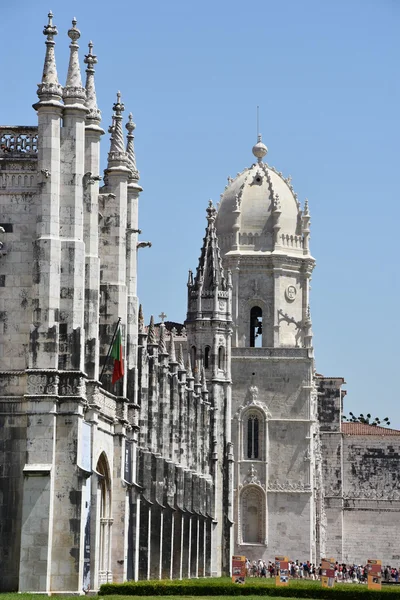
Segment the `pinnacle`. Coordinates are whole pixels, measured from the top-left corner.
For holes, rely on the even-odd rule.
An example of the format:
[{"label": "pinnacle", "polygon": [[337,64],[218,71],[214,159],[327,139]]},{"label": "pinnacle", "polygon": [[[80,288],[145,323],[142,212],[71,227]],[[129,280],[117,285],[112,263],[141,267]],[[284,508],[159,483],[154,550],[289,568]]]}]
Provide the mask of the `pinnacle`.
[{"label": "pinnacle", "polygon": [[110,151],[108,155],[108,168],[116,164],[125,166],[128,161],[128,157],[126,153],[125,148],[122,126],[122,113],[125,109],[124,105],[121,101],[121,94],[118,90],[117,95],[117,102],[113,104],[113,108],[114,114],[112,118],[112,125],[109,130],[111,136]]},{"label": "pinnacle", "polygon": [[151,315],[150,322],[148,330],[148,339],[147,341],[148,345],[158,345],[155,332],[154,319],[153,315]]},{"label": "pinnacle", "polygon": [[[48,14],[48,24],[44,26],[43,33],[47,38],[45,43],[46,45],[46,52],[41,83],[38,86],[37,94],[41,102],[52,100],[59,102],[62,94],[62,86],[59,84],[56,65],[54,48],[55,44],[54,38],[58,33],[57,27],[53,23],[53,14],[50,10]],[[37,108],[36,104],[33,108]]]},{"label": "pinnacle", "polygon": [[97,56],[93,54],[93,43],[91,40],[88,45],[89,50],[87,55],[84,58],[84,62],[87,66],[86,73],[86,100],[85,105],[89,110],[87,117],[88,120],[99,122],[101,121],[101,112],[97,105],[97,101],[94,76],[95,71],[94,66],[98,63]]},{"label": "pinnacle", "polygon": [[66,84],[63,93],[63,98],[66,104],[79,104],[86,99],[86,90],[82,86],[82,82],[79,61],[78,51],[79,47],[77,41],[80,37],[80,32],[76,27],[77,22],[75,18],[72,21],[72,28],[68,30],[68,35],[71,40],[70,49],[70,55],[68,71]]},{"label": "pinnacle", "polygon": [[127,138],[127,143],[126,152],[128,157],[128,161],[129,167],[131,171],[131,175],[130,179],[138,181],[139,179],[139,173],[137,169],[136,162],[135,152],[134,147],[134,138],[133,131],[135,130],[136,126],[134,122],[132,113],[129,113],[129,119],[125,126],[128,131]]}]

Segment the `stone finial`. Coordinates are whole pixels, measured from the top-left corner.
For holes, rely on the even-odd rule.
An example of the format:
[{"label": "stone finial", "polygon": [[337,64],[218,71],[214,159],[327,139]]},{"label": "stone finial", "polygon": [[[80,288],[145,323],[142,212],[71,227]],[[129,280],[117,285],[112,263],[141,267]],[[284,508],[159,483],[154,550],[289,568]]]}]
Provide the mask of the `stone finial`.
[{"label": "stone finial", "polygon": [[170,338],[169,357],[169,362],[172,363],[176,363],[176,354],[175,345],[174,334],[172,330],[170,333]]},{"label": "stone finial", "polygon": [[214,223],[215,221],[217,211],[213,204],[212,200],[210,198],[209,203],[206,211],[207,213],[207,220],[209,224]]},{"label": "stone finial", "polygon": [[37,94],[40,100],[43,101],[55,100],[59,102],[62,95],[62,87],[59,83],[57,73],[54,48],[55,44],[54,37],[59,33],[55,25],[53,25],[53,14],[50,10],[48,14],[48,24],[44,26],[43,33],[47,38],[45,43],[46,45],[46,52],[42,77],[41,83],[38,86]]},{"label": "stone finial", "polygon": [[159,352],[164,355],[168,355],[167,349],[166,346],[165,327],[164,323],[162,323],[160,327],[159,347]]},{"label": "stone finial", "polygon": [[138,332],[142,334],[144,333],[144,320],[143,313],[142,304],[139,305],[138,318]]},{"label": "stone finial", "polygon": [[124,105],[121,101],[121,94],[118,90],[117,95],[117,101],[113,106],[114,114],[112,118],[112,125],[109,130],[111,136],[110,151],[108,155],[108,168],[109,167],[122,163],[125,167],[128,162],[128,157],[125,150],[124,139],[122,127],[122,113],[124,110]]},{"label": "stone finial", "polygon": [[87,120],[94,121],[98,123],[101,121],[101,112],[98,107],[95,86],[95,81],[94,77],[95,71],[94,66],[98,63],[97,56],[93,54],[93,44],[91,40],[88,45],[89,50],[87,55],[84,58],[84,62],[87,66],[86,73],[86,99],[85,106],[90,110],[87,116]]},{"label": "stone finial", "polygon": [[253,154],[258,160],[259,163],[261,163],[263,158],[267,153],[268,149],[265,144],[262,143],[262,138],[261,134],[258,134],[258,136],[257,143],[253,146],[252,150]]},{"label": "stone finial", "polygon": [[126,152],[128,156],[128,165],[131,171],[130,179],[137,181],[139,180],[139,171],[137,170],[135,153],[134,146],[134,138],[133,131],[135,130],[136,126],[134,122],[132,113],[129,113],[129,119],[127,124],[126,122],[126,129],[128,130],[127,139],[127,143]]},{"label": "stone finial", "polygon": [[153,345],[157,346],[158,344],[156,337],[154,322],[154,318],[151,314],[150,322],[148,330],[148,345]]},{"label": "stone finial", "polygon": [[273,208],[272,213],[273,211],[274,215],[279,216],[282,212],[279,194],[277,193],[275,193],[273,200]]},{"label": "stone finial", "polygon": [[63,98],[66,105],[71,104],[80,104],[86,100],[86,91],[82,84],[81,73],[80,69],[78,52],[79,46],[76,41],[80,38],[80,32],[76,26],[77,22],[75,18],[72,21],[72,28],[68,30],[68,36],[71,40],[70,49],[70,56],[66,84],[63,91]]},{"label": "stone finial", "polygon": [[183,349],[182,344],[179,344],[178,355],[178,362],[179,370],[181,371],[185,371],[184,358],[183,353]]},{"label": "stone finial", "polygon": [[307,198],[305,199],[303,215],[304,217],[308,217],[310,216],[309,207],[308,199]]}]

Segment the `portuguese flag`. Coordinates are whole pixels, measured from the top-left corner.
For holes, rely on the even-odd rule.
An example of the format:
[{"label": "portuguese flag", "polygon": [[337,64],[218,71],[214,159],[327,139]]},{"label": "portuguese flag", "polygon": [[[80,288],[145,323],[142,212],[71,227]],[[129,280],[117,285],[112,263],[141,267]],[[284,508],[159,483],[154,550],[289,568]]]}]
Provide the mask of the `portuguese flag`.
[{"label": "portuguese flag", "polygon": [[122,378],[124,374],[123,359],[122,348],[121,331],[119,327],[111,350],[111,356],[114,360],[114,365],[112,379],[112,384],[115,384],[118,380]]}]

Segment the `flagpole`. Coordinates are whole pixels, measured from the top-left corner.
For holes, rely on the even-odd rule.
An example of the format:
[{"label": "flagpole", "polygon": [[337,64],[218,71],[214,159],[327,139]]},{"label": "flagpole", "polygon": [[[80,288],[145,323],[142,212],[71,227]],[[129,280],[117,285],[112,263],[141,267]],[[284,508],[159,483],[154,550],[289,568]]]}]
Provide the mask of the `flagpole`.
[{"label": "flagpole", "polygon": [[102,378],[104,374],[105,369],[107,365],[108,361],[111,351],[117,332],[121,321],[121,317],[119,317],[118,320],[117,324],[115,328],[111,342],[108,351],[100,376],[99,380],[100,384],[102,382]]}]

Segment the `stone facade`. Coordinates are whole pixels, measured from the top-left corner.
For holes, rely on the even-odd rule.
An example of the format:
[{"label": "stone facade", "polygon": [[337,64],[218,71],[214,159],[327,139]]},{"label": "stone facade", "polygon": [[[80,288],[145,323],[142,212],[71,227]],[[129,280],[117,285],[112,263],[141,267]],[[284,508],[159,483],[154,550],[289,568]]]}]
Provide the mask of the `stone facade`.
[{"label": "stone facade", "polygon": [[[54,51],[56,31],[51,12],[44,30],[46,50],[42,80],[38,87],[37,126],[0,127],[0,322],[2,341],[0,348],[0,541],[1,591],[66,592],[97,590],[102,582],[134,579],[198,577],[228,573],[233,552],[268,560],[279,554],[318,561],[326,552],[340,560],[365,560],[362,547],[388,563],[398,558],[400,432],[372,427],[358,432],[341,423],[343,379],[315,375],[308,285],[315,262],[309,250],[310,216],[307,201],[302,209],[289,180],[262,161],[267,151],[260,139],[252,150],[258,161],[228,183],[218,209],[208,205],[206,230],[196,274],[189,272],[187,317],[184,325],[160,322],[145,324],[137,296],[137,252],[150,244],[139,240],[138,203],[141,189],[135,155],[132,114],[123,128],[124,106],[119,92],[113,107],[107,168],[100,188],[101,115],[95,93],[95,58],[92,42],[85,57],[86,83],[82,83],[78,52],[80,34],[75,19],[69,32],[70,58],[65,87],[59,84]],[[118,326],[122,337],[124,376],[113,384],[109,352]]]}]

